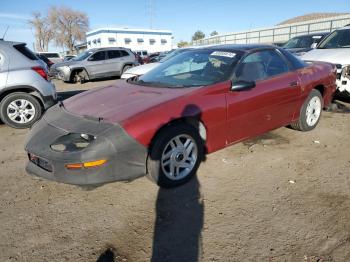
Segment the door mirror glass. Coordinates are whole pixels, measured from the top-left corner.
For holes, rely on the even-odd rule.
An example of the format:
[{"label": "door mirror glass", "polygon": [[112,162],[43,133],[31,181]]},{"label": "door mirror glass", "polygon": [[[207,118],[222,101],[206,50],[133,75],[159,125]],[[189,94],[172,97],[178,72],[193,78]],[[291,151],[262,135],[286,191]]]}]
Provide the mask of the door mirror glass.
[{"label": "door mirror glass", "polygon": [[231,87],[231,91],[246,91],[251,89],[255,87],[256,85],[254,81],[245,81],[239,80],[241,81],[234,82]]},{"label": "door mirror glass", "polygon": [[316,49],[317,45],[317,43],[313,43],[311,46],[312,49]]}]

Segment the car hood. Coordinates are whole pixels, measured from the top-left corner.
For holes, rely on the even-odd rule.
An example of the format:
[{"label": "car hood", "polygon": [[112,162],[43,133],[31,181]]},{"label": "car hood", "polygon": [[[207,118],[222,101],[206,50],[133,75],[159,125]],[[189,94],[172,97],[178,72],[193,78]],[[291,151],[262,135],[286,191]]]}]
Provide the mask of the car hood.
[{"label": "car hood", "polygon": [[67,61],[56,63],[51,66],[52,68],[56,68],[65,66],[69,66],[77,63],[80,61],[70,60],[68,61]]},{"label": "car hood", "polygon": [[335,49],[314,49],[300,57],[302,59],[308,61],[320,61],[329,62],[335,64],[341,64],[343,65],[350,64],[350,48],[339,48]]},{"label": "car hood", "polygon": [[160,64],[159,62],[155,62],[155,63],[146,64],[130,68],[125,73],[129,74],[138,75],[142,75],[146,73],[156,67]]},{"label": "car hood", "polygon": [[114,85],[93,89],[70,98],[64,101],[64,106],[66,110],[76,115],[85,116],[96,118],[101,118],[105,121],[112,123],[120,123],[139,114],[155,107],[160,106],[168,101],[175,99],[190,93],[198,88],[163,88],[143,86],[131,84],[123,80],[118,80]]}]

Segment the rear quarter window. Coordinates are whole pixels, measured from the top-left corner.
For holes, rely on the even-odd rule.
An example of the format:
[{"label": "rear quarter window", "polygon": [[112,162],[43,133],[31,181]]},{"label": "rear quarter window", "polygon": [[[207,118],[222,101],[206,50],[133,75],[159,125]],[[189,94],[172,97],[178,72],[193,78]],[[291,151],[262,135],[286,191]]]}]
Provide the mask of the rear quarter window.
[{"label": "rear quarter window", "polygon": [[29,49],[27,48],[25,44],[20,44],[18,45],[14,45],[13,47],[20,53],[26,57],[31,60],[38,60],[37,56]]},{"label": "rear quarter window", "polygon": [[279,47],[278,51],[282,53],[289,62],[293,68],[294,70],[306,67],[306,63],[292,54],[286,50],[284,49],[280,49]]}]

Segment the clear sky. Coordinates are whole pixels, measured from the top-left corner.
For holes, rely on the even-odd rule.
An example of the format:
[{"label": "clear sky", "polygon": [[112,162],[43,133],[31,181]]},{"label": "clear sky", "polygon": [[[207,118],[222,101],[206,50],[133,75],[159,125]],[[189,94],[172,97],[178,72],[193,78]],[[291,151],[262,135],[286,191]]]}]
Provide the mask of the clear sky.
[{"label": "clear sky", "polygon": [[[27,21],[30,17],[32,12],[37,11],[46,13],[49,7],[54,5],[58,6],[62,5],[86,12],[90,20],[90,29],[107,26],[135,28],[150,28],[150,21],[148,9],[150,1],[153,3],[153,28],[172,30],[176,42],[182,40],[189,41],[196,30],[201,30],[208,36],[214,29],[220,33],[231,32],[275,25],[284,20],[297,16],[315,12],[350,12],[350,0],[259,0],[244,0],[238,1],[228,0],[133,0],[94,0],[33,0],[0,0],[0,39],[8,25],[9,29],[5,39],[26,42],[32,48],[34,40],[34,32],[29,26]],[[61,48],[55,49],[60,52]]]}]

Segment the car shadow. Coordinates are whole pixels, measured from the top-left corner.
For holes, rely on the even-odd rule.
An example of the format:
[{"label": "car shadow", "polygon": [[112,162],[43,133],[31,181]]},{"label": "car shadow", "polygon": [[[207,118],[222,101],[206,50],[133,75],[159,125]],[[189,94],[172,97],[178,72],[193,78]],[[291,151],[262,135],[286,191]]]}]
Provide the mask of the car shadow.
[{"label": "car shadow", "polygon": [[[202,240],[201,236],[204,220],[204,204],[201,197],[200,184],[195,173],[193,178],[182,186],[169,189],[159,187],[156,203],[156,216],[154,228],[152,256],[150,262],[177,261],[190,261],[192,262],[201,261],[202,247]],[[191,116],[197,120],[201,120],[201,111],[199,107],[193,104],[185,106],[181,116]],[[200,160],[205,162],[205,157]]]},{"label": "car shadow", "polygon": [[330,106],[330,107],[327,111],[335,113],[350,113],[350,105],[345,103],[349,103],[350,101],[347,101],[343,99],[338,101],[337,100],[339,99],[335,100],[334,100]]}]

